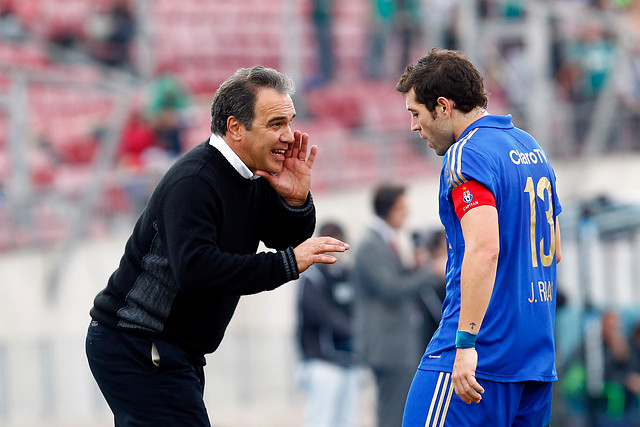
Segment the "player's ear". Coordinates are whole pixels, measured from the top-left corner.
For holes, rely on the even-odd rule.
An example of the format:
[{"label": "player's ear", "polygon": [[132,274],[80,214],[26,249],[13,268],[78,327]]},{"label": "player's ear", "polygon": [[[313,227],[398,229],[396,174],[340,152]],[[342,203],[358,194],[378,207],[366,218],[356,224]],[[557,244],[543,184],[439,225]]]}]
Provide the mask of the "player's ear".
[{"label": "player's ear", "polygon": [[453,103],[447,98],[441,96],[437,98],[436,103],[437,103],[436,107],[436,111],[437,113],[441,113],[446,116],[448,116],[451,114],[453,107]]},{"label": "player's ear", "polygon": [[245,128],[243,124],[234,116],[229,116],[227,119],[227,133],[232,139],[236,141],[240,141],[244,134]]}]

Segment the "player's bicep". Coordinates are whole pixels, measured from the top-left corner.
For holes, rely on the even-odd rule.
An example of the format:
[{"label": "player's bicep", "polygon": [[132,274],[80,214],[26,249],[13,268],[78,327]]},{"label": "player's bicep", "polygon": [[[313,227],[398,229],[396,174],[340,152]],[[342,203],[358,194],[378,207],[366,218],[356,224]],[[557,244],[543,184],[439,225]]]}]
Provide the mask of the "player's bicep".
[{"label": "player's bicep", "polygon": [[472,253],[480,253],[487,257],[496,259],[499,252],[499,235],[498,214],[495,206],[487,205],[483,205],[474,208],[466,213],[461,220],[461,227],[465,243],[465,255]]}]

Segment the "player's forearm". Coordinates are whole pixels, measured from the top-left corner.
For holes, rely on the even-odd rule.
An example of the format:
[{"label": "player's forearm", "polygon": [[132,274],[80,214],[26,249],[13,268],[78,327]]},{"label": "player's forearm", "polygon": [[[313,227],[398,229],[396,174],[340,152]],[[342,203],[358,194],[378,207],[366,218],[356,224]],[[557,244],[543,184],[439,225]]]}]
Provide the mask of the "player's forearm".
[{"label": "player's forearm", "polygon": [[492,293],[494,285],[496,273],[498,256],[498,250],[491,248],[481,248],[473,249],[467,248],[462,265],[461,274],[461,301],[460,316],[458,326],[458,330],[467,331],[474,334],[477,334],[482,324]]},{"label": "player's forearm", "polygon": [[492,293],[495,280],[500,246],[497,212],[494,206],[480,206],[473,209],[462,217],[461,226],[465,242],[465,252],[461,268],[461,303],[458,329],[477,334],[482,324]]}]

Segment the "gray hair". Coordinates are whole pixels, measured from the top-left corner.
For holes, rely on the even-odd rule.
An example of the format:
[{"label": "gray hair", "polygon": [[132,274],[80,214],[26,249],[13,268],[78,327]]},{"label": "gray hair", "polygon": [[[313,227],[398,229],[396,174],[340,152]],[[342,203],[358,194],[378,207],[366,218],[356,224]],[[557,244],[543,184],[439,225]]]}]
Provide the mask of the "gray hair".
[{"label": "gray hair", "polygon": [[212,117],[211,128],[212,132],[222,137],[227,131],[227,120],[229,116],[233,116],[249,130],[251,130],[258,90],[262,88],[271,88],[282,94],[292,95],[295,91],[295,86],[292,79],[274,69],[261,66],[255,66],[251,68],[240,68],[220,86],[213,99],[211,110]]}]

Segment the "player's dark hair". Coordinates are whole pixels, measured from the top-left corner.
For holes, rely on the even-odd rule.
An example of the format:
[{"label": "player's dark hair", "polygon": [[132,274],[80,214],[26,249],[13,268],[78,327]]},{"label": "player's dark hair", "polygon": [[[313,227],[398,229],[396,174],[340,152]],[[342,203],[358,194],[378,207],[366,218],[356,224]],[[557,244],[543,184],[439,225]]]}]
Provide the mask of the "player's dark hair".
[{"label": "player's dark hair", "polygon": [[383,219],[387,219],[393,207],[396,203],[399,197],[405,194],[405,187],[397,185],[382,185],[376,189],[373,200],[373,207],[376,215]]},{"label": "player's dark hair", "polygon": [[211,110],[212,119],[211,126],[212,132],[222,137],[227,131],[227,120],[229,116],[233,116],[249,130],[251,130],[258,90],[262,88],[271,88],[282,94],[292,95],[295,91],[295,85],[289,77],[271,68],[260,66],[255,66],[251,68],[240,68],[220,86],[213,99]]},{"label": "player's dark hair", "polygon": [[417,63],[408,65],[395,87],[399,92],[405,94],[413,89],[416,95],[416,100],[420,103],[424,104],[429,111],[434,112],[438,97],[443,97],[452,100],[455,108],[464,113],[468,113],[477,107],[487,108],[487,94],[484,87],[484,80],[481,74],[469,60],[460,51],[432,48],[428,54],[420,59]]}]

